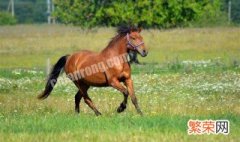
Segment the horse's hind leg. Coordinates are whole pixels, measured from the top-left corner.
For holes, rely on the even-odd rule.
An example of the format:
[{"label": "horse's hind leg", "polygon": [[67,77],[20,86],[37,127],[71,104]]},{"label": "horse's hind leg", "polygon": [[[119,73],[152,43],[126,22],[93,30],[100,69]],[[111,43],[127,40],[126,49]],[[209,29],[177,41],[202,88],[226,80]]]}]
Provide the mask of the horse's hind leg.
[{"label": "horse's hind leg", "polygon": [[81,92],[79,91],[78,91],[75,96],[75,112],[78,113],[80,112],[79,106],[82,96]]},{"label": "horse's hind leg", "polygon": [[92,101],[89,97],[87,93],[86,94],[85,93],[83,97],[85,102],[93,111],[94,111],[97,116],[102,114],[96,109],[96,108]]},{"label": "horse's hind leg", "polygon": [[82,98],[83,97],[86,104],[94,111],[97,116],[102,114],[96,109],[96,108],[91,99],[88,95],[87,91],[89,88],[89,86],[87,86],[83,84],[79,86],[79,88],[82,94]]}]

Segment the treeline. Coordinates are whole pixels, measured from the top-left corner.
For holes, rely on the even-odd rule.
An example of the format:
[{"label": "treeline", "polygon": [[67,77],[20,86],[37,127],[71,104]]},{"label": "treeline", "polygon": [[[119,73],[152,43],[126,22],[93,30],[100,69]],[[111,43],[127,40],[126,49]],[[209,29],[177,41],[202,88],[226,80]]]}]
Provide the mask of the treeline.
[{"label": "treeline", "polygon": [[[240,0],[231,0],[231,21],[234,23],[240,23]],[[228,4],[229,0],[222,0],[222,7],[221,5],[222,11],[228,11]]]},{"label": "treeline", "polygon": [[[11,13],[10,15],[11,8],[11,6],[9,7],[9,6],[10,0],[0,0],[0,13],[3,13],[1,15],[3,15],[2,17],[0,16],[0,26],[2,22],[3,25],[4,23],[4,21],[2,20],[9,21],[16,21],[16,23],[28,23],[26,24],[35,23],[46,23],[47,19],[47,7],[46,0],[14,0],[14,5],[15,17],[11,19]],[[8,10],[10,11],[7,11]]]},{"label": "treeline", "polygon": [[226,13],[221,11],[221,7],[222,1],[220,0],[140,0],[142,1],[134,0],[93,0],[89,1],[77,0],[55,0],[56,8],[54,15],[59,21],[63,23],[70,24],[78,25],[86,27],[105,26],[116,26],[121,24],[132,23],[137,23],[142,26],[146,28],[154,27],[155,28],[165,28],[181,26],[188,26],[192,24],[198,23],[203,24],[205,23],[210,24],[214,24],[217,22],[227,22]]},{"label": "treeline", "polygon": [[[228,0],[50,0],[55,2],[55,12],[51,14],[56,18],[58,23],[61,23],[77,25],[84,27],[109,26],[117,26],[121,24],[132,23],[136,23],[146,28],[168,28],[173,27],[196,26],[204,26],[225,24],[228,23],[227,15],[228,9]],[[14,0],[15,4],[15,17],[13,18],[6,12],[8,8],[9,0],[0,0],[0,25],[6,23],[47,23],[47,7],[46,0]],[[240,23],[240,0],[232,0],[232,10],[231,14],[233,23]]]}]

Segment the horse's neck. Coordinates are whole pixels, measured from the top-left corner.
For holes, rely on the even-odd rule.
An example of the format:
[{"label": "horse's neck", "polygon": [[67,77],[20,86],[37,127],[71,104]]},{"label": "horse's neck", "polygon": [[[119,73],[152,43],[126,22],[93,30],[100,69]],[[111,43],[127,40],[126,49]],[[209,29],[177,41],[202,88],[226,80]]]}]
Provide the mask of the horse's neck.
[{"label": "horse's neck", "polygon": [[120,38],[114,45],[106,47],[102,52],[102,54],[106,57],[111,57],[123,54],[126,54],[127,52],[126,43],[126,39],[122,38]]}]

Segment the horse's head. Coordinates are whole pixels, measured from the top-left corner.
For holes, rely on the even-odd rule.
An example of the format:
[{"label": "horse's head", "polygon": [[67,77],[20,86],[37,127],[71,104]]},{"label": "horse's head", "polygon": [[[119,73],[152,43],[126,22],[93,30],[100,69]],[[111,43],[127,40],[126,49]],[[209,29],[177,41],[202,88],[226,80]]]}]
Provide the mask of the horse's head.
[{"label": "horse's head", "polygon": [[143,57],[147,56],[148,52],[143,41],[143,37],[140,35],[141,29],[142,28],[132,28],[129,33],[128,32],[126,36],[127,40],[127,47],[129,50],[133,50],[136,51]]}]

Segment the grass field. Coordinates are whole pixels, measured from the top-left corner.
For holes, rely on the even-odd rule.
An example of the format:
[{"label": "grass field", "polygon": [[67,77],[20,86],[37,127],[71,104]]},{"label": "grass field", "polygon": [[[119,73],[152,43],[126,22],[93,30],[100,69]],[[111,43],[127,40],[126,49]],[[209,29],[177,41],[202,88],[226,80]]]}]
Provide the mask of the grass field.
[{"label": "grass field", "polygon": [[[74,114],[74,95],[77,91],[73,84],[63,74],[48,100],[40,101],[35,98],[44,88],[46,76],[46,61],[48,57],[53,65],[60,56],[84,49],[99,51],[104,48],[110,39],[115,34],[113,28],[101,28],[85,31],[77,27],[37,25],[21,25],[0,27],[0,141],[119,141],[239,141],[240,127],[240,28],[213,28],[191,29],[153,30],[144,30],[142,34],[149,49],[149,55],[145,58],[139,58],[143,65],[133,65],[133,77],[136,95],[144,114],[143,118],[137,114],[130,100],[126,111],[118,115],[116,110],[123,98],[119,92],[111,88],[91,88],[89,94],[99,110],[103,115],[97,118],[90,108],[82,101],[80,115]],[[230,121],[230,135],[188,135],[187,130],[187,123],[189,119],[196,119],[203,120],[210,119],[214,120],[221,119],[226,119]]]}]

